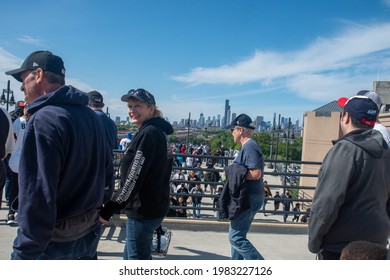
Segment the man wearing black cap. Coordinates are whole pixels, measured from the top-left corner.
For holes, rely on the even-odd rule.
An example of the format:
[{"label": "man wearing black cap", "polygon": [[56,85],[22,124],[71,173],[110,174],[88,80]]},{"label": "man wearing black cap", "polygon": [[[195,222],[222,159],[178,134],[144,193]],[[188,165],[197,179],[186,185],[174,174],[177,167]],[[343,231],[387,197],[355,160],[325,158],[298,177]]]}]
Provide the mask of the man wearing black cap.
[{"label": "man wearing black cap", "polygon": [[117,149],[118,147],[118,137],[117,127],[114,121],[103,112],[102,109],[103,108],[105,104],[103,102],[103,96],[97,91],[92,91],[88,93],[89,99],[89,101],[88,105],[97,115],[102,122],[105,128],[107,140],[111,150]]},{"label": "man wearing black cap", "polygon": [[344,108],[340,121],[341,129],[344,136],[333,142],[333,146],[327,154],[319,171],[318,181],[311,209],[309,228],[309,250],[313,253],[317,253],[320,260],[339,259],[343,248],[352,241],[361,240],[369,241],[385,246],[390,232],[389,208],[390,202],[390,173],[387,169],[390,165],[390,151],[380,132],[373,130],[378,112],[378,107],[368,96],[354,96],[350,98],[340,98],[337,103]]},{"label": "man wearing black cap", "polygon": [[25,101],[30,105],[27,112],[30,116],[25,132],[19,167],[19,206],[17,220],[19,226],[13,248],[12,259],[86,259],[95,257],[101,229],[97,211],[104,201],[104,196],[111,197],[113,182],[113,164],[111,152],[107,144],[104,127],[94,112],[87,107],[88,95],[73,87],[65,85],[65,69],[62,59],[48,51],[35,51],[27,57],[20,68],[5,73],[22,82],[21,90],[25,93]]},{"label": "man wearing black cap", "polygon": [[234,161],[232,165],[227,166],[225,170],[227,181],[224,186],[221,196],[221,200],[222,210],[230,220],[229,233],[229,239],[231,246],[231,259],[236,260],[240,260],[244,259],[251,260],[263,260],[263,257],[246,237],[254,217],[263,204],[264,200],[263,178],[264,162],[263,155],[256,141],[251,138],[255,127],[253,126],[251,118],[245,114],[241,114],[233,120],[231,124],[226,127],[233,134],[234,142],[242,146],[241,150]]}]

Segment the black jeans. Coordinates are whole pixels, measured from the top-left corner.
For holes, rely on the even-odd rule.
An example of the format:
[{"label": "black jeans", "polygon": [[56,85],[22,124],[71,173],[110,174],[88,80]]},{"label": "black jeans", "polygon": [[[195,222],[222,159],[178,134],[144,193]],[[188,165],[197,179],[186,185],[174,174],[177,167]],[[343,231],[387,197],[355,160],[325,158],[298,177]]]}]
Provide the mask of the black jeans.
[{"label": "black jeans", "polygon": [[318,260],[340,260],[341,253],[339,252],[335,252],[326,250],[322,250],[321,252],[317,254]]},{"label": "black jeans", "polygon": [[18,193],[19,189],[18,178],[18,173],[16,173],[11,170],[9,196],[9,213],[15,213],[18,209]]},{"label": "black jeans", "polygon": [[6,170],[5,166],[2,159],[1,161],[0,159],[0,207],[1,209],[2,199],[3,189],[5,184],[6,178]]}]

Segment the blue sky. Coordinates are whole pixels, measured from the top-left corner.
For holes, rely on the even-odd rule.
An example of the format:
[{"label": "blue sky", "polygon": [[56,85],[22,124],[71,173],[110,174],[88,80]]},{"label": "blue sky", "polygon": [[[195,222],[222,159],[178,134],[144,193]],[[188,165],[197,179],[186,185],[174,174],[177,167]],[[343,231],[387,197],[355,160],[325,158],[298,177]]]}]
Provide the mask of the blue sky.
[{"label": "blue sky", "polygon": [[11,78],[11,88],[15,93],[17,100],[23,99],[19,82],[3,73],[19,67],[27,55],[36,50],[50,50],[63,58],[67,71],[66,82],[84,91],[97,90],[102,93],[112,117],[119,116],[123,119],[127,116],[126,104],[120,101],[120,97],[131,88],[145,88],[155,95],[158,106],[170,121],[188,118],[189,112],[194,120],[203,112],[205,117],[223,115],[225,99],[229,99],[232,111],[238,114],[245,112],[253,118],[262,116],[271,121],[274,113],[300,121],[305,111],[311,111],[342,96],[351,96],[361,89],[371,89],[373,80],[390,80],[390,0],[328,0],[324,1],[302,0],[164,0],[120,0],[106,1],[78,0],[56,1],[36,0],[32,1],[3,1],[0,32],[0,88],[6,88],[7,80]]}]

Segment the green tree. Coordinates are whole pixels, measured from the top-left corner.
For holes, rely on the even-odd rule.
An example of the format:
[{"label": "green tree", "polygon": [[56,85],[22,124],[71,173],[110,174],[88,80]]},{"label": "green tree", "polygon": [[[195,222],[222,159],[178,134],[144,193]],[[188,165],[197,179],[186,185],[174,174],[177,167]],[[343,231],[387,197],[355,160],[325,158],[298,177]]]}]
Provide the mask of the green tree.
[{"label": "green tree", "polygon": [[[294,139],[290,139],[288,145],[288,160],[295,160],[299,161],[301,160],[302,148],[302,138],[300,137],[295,137]],[[278,153],[278,158],[282,159],[286,159],[287,144],[286,139],[282,138],[280,140],[279,138]]]},{"label": "green tree", "polygon": [[253,138],[257,143],[261,149],[264,155],[264,157],[269,158],[270,152],[270,145],[272,138],[270,134],[266,132],[263,132],[259,133],[255,133],[253,136]]},{"label": "green tree", "polygon": [[302,137],[296,137],[291,146],[291,149],[289,153],[292,160],[294,160],[301,161],[302,157],[302,149],[303,141]]},{"label": "green tree", "polygon": [[173,135],[169,135],[168,137],[168,141],[171,143],[177,143],[179,142],[179,138],[174,134]]}]

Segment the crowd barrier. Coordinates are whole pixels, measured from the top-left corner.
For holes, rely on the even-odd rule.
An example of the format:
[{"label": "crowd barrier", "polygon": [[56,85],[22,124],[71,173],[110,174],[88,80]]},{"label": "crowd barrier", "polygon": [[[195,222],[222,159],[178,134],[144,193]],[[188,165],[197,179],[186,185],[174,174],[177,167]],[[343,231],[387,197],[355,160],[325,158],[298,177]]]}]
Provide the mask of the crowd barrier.
[{"label": "crowd barrier", "polygon": [[[280,207],[277,211],[270,209],[262,209],[258,211],[266,216],[273,216],[277,215],[281,217],[284,215],[291,217],[297,212],[292,211],[293,205],[299,202],[301,206],[299,214],[301,218],[303,215],[309,216],[310,207],[312,202],[312,197],[308,194],[308,190],[314,191],[315,186],[300,186],[300,177],[317,177],[317,174],[304,174],[299,171],[302,164],[309,165],[320,165],[320,162],[275,160],[264,159],[266,167],[264,173],[264,178],[268,175],[279,178],[278,183],[267,183],[273,194],[278,190],[281,194],[287,190],[291,193],[292,199],[280,199]],[[232,163],[234,159],[233,157],[208,155],[173,154],[174,158],[181,157],[184,159],[182,165],[174,164],[172,168],[172,173],[170,181],[171,189],[170,196],[176,198],[183,195],[176,193],[175,189],[177,185],[183,184],[188,187],[191,184],[200,184],[202,188],[207,184],[209,188],[214,185],[216,189],[224,186],[224,167]],[[202,202],[200,207],[194,207],[190,202],[185,206],[180,206],[170,205],[170,212],[174,212],[179,209],[184,209],[186,213],[186,217],[172,217],[178,219],[193,218],[193,210],[200,210],[202,219],[219,220],[217,213],[218,209],[214,206],[213,200],[219,198],[219,194],[212,194],[207,190],[203,195],[193,194],[184,194],[188,197],[202,197]],[[219,171],[221,179],[218,182],[206,181],[202,178],[199,180],[188,180],[188,175],[192,170],[199,171],[204,173],[210,171]],[[114,158],[116,189],[120,187],[120,168],[122,155],[122,151],[114,150]],[[200,167],[194,166],[186,166],[185,161],[187,157],[197,158],[202,163]],[[173,179],[174,174],[180,169],[186,175],[184,180]],[[283,204],[286,200],[292,203],[289,211],[283,211]],[[206,162],[210,159],[215,163],[214,168],[206,168]],[[272,205],[276,199],[272,197],[268,197],[266,201]],[[276,219],[269,219],[273,223]],[[267,219],[262,219],[263,222],[267,222]]]}]

